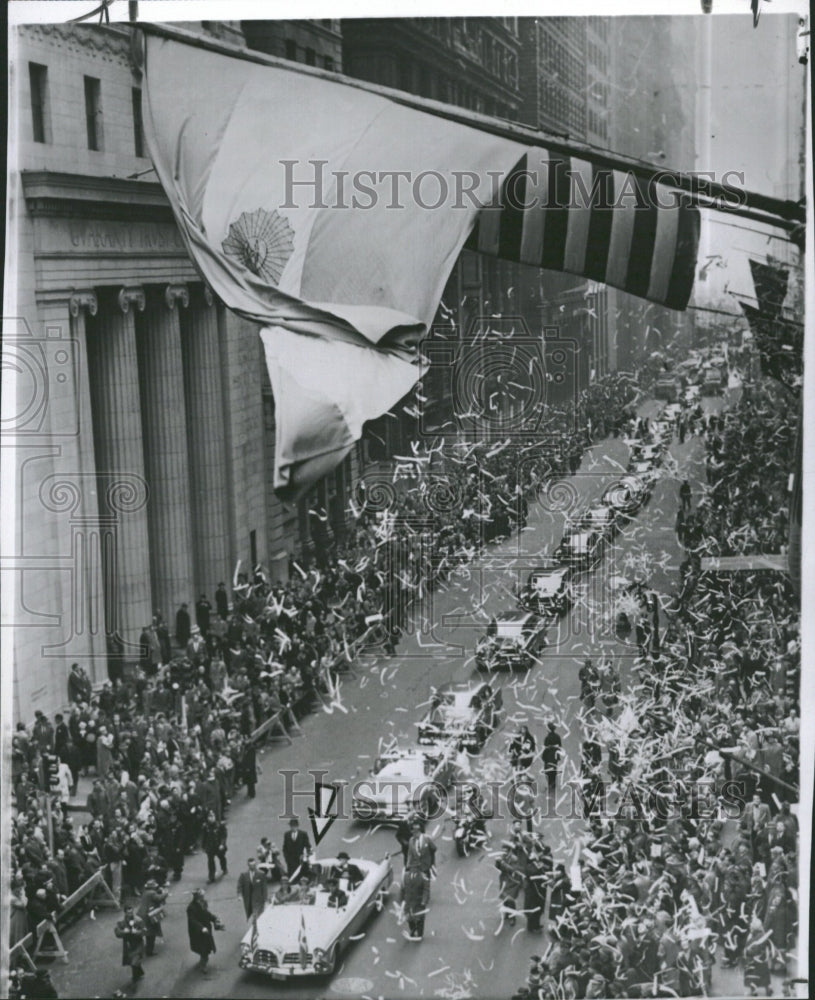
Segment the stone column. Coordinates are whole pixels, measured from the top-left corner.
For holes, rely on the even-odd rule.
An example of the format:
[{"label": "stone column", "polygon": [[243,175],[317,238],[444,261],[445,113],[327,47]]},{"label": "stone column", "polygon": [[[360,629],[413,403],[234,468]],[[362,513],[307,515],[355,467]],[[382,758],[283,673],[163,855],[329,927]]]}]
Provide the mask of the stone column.
[{"label": "stone column", "polygon": [[126,660],[136,658],[140,631],[151,618],[151,594],[147,515],[147,502],[138,383],[138,369],[134,313],[146,306],[142,288],[122,288],[117,296],[100,296],[101,309],[93,322],[93,344],[90,368],[99,516],[119,517],[115,529],[103,546],[102,557],[106,630],[114,646],[121,642]]},{"label": "stone column", "polygon": [[151,559],[151,577],[154,608],[160,611],[172,631],[175,612],[182,600],[191,603],[192,571],[189,478],[179,311],[189,303],[188,291],[185,285],[169,285],[148,295],[146,311],[138,325],[139,378],[144,439],[145,470],[149,486],[148,519]]},{"label": "stone column", "polygon": [[229,563],[228,484],[231,480],[226,444],[226,421],[223,397],[218,315],[218,308],[209,289],[199,285],[193,292],[190,308],[180,314],[190,477],[190,493],[192,517],[192,542],[195,594],[206,593],[211,601],[219,581],[229,582],[233,573]]}]

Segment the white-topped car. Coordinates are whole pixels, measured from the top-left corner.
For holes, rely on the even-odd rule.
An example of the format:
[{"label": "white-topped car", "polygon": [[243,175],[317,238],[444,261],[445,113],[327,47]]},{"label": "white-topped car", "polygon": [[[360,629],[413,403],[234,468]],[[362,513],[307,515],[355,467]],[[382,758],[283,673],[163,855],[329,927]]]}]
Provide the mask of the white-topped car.
[{"label": "white-topped car", "polygon": [[450,742],[456,749],[461,748],[471,751],[477,751],[483,746],[489,736],[498,726],[503,708],[503,690],[486,680],[474,680],[448,683],[433,691],[427,713],[418,725],[418,741],[421,746],[437,746],[441,743]]},{"label": "white-topped car", "polygon": [[330,975],[335,971],[342,951],[373,915],[384,907],[386,895],[393,879],[393,871],[389,858],[379,861],[356,858],[350,860],[347,868],[363,877],[359,883],[340,878],[337,892],[333,895],[326,883],[340,872],[340,859],[330,857],[311,864],[318,881],[307,895],[287,901],[275,895],[244,935],[240,947],[240,967],[245,970],[261,973],[279,980],[312,975]]},{"label": "white-topped car", "polygon": [[564,536],[556,551],[556,557],[566,564],[581,569],[588,569],[595,565],[603,555],[605,544],[602,532],[596,529],[582,531]]},{"label": "white-topped car", "polygon": [[353,818],[360,821],[395,822],[413,813],[432,814],[438,802],[438,787],[448,788],[456,775],[456,750],[452,743],[428,747],[396,748],[382,754],[377,759],[369,777],[354,784],[351,808]]},{"label": "white-topped car", "polygon": [[554,618],[564,615],[573,604],[573,572],[571,568],[552,560],[550,564],[535,568],[531,572],[527,583],[519,596],[519,603],[522,608],[546,617]]},{"label": "white-topped car", "polygon": [[506,669],[527,669],[533,665],[546,643],[546,619],[532,610],[503,611],[491,622],[486,635],[480,637],[476,646],[476,664],[479,669],[501,670]]}]

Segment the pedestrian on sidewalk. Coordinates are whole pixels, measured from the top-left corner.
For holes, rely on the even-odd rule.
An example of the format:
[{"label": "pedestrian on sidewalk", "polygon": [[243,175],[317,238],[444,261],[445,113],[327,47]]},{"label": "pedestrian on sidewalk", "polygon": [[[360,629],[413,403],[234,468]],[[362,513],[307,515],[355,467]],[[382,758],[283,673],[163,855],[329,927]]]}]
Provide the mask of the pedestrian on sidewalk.
[{"label": "pedestrian on sidewalk", "polygon": [[124,917],[115,925],[114,932],[116,937],[122,939],[122,965],[131,967],[132,980],[134,984],[144,976],[142,965],[144,958],[144,952],[145,926],[142,920],[135,914],[133,906],[128,904],[124,909]]},{"label": "pedestrian on sidewalk", "polygon": [[221,874],[224,875],[228,872],[226,859],[227,845],[227,828],[225,822],[217,819],[213,810],[209,810],[202,829],[202,845],[207,856],[208,872],[208,883],[215,882],[215,859],[219,860],[221,868]]},{"label": "pedestrian on sidewalk", "polygon": [[563,754],[562,738],[556,729],[555,723],[551,721],[547,725],[548,730],[544,740],[544,747],[541,755],[544,772],[547,780],[548,794],[552,798],[556,792],[557,778]]},{"label": "pedestrian on sidewalk", "polygon": [[210,955],[216,951],[213,931],[223,929],[223,925],[217,916],[210,911],[203,889],[195,889],[193,893],[193,898],[187,908],[188,931],[191,950],[199,956],[198,969],[206,974]]}]

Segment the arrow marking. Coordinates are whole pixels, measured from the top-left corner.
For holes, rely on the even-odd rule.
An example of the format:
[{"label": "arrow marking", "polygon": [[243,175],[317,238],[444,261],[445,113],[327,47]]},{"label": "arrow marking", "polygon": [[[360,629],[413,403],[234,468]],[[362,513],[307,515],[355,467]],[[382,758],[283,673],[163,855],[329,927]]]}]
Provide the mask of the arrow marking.
[{"label": "arrow marking", "polygon": [[334,821],[338,817],[336,813],[332,814],[331,811],[338,794],[338,788],[334,785],[326,785],[315,781],[315,808],[308,807],[308,812],[315,844],[316,847],[323,838]]}]

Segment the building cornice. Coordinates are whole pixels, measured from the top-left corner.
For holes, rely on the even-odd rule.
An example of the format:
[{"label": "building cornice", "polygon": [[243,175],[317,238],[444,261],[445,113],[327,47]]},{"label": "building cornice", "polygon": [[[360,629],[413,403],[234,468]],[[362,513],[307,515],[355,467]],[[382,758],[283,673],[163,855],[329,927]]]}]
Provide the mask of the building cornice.
[{"label": "building cornice", "polygon": [[58,23],[25,24],[18,29],[22,37],[43,42],[68,51],[88,52],[97,57],[130,65],[130,32],[127,27],[113,26],[89,26]]},{"label": "building cornice", "polygon": [[173,216],[169,203],[160,184],[155,182],[47,171],[21,171],[24,197],[29,214],[33,216],[74,217],[78,214],[85,218],[143,221],[173,221]]}]

